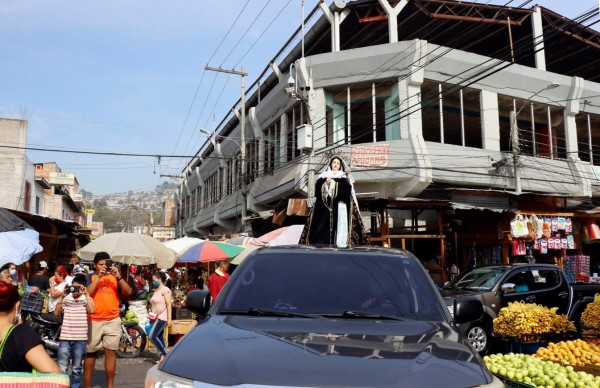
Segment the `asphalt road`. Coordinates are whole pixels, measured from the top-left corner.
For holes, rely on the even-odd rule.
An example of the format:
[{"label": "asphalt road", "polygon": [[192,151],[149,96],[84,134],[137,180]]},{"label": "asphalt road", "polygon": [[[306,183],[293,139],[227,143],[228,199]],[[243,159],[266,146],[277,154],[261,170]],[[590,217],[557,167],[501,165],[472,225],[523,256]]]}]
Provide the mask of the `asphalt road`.
[{"label": "asphalt road", "polygon": [[[121,358],[117,358],[117,365],[115,379],[115,387],[138,388],[143,388],[145,376],[148,369],[153,366],[158,357],[152,348],[141,354],[140,357],[128,359]],[[92,387],[97,388],[106,387],[106,381],[104,363],[104,357],[100,356],[96,362],[92,380]]]}]

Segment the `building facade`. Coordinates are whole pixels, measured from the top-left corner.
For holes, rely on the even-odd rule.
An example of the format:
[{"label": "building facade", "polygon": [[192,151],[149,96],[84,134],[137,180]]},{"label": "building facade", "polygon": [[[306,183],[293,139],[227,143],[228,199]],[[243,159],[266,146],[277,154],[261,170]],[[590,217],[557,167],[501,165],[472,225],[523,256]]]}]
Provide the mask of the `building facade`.
[{"label": "building facade", "polygon": [[[180,235],[197,236],[235,232],[245,229],[245,221],[255,214],[274,209],[284,199],[313,197],[314,176],[323,170],[330,155],[340,153],[350,165],[358,198],[393,200],[408,198],[442,199],[475,208],[487,200],[501,208],[514,209],[521,193],[555,196],[566,199],[560,209],[568,211],[567,198],[594,207],[600,193],[600,72],[600,34],[586,26],[585,16],[575,22],[539,6],[528,9],[450,1],[420,0],[391,4],[386,0],[322,3],[307,18],[317,18],[304,37],[305,46],[283,47],[286,56],[270,63],[268,74],[249,89],[243,126],[240,113],[227,118],[186,167],[177,198],[177,230]],[[414,216],[401,209],[392,214],[394,225],[415,225]],[[416,221],[416,227],[439,222],[436,214]],[[366,208],[364,216],[382,215]],[[366,226],[374,233],[378,222]]]}]

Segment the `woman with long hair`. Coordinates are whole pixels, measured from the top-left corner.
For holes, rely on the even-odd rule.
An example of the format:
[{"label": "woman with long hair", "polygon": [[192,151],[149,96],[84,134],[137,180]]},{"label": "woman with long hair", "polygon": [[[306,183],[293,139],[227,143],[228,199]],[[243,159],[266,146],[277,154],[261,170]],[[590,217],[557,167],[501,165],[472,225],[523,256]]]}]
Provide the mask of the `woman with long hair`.
[{"label": "woman with long hair", "polygon": [[30,372],[34,369],[39,372],[46,373],[61,373],[59,367],[49,356],[44,348],[43,343],[39,335],[34,329],[27,325],[23,324],[16,324],[19,320],[20,298],[17,287],[6,282],[0,282],[0,372]]},{"label": "woman with long hair", "polygon": [[160,358],[157,362],[158,365],[163,361],[167,353],[165,340],[164,339],[164,333],[165,327],[172,327],[172,312],[171,308],[172,302],[172,293],[170,289],[165,286],[166,277],[166,273],[162,272],[158,272],[152,275],[152,284],[154,288],[154,292],[150,300],[152,308],[152,313],[156,314],[157,318],[152,326],[149,335],[150,340],[151,340],[160,354]]}]

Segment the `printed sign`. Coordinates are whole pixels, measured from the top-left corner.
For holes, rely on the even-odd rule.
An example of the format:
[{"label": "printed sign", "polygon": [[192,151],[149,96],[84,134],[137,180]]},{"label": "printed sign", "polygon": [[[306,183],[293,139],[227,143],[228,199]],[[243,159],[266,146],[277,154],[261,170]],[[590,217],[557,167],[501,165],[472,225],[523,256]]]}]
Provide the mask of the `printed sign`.
[{"label": "printed sign", "polygon": [[75,174],[71,173],[51,172],[49,175],[48,183],[52,185],[74,185],[75,183]]},{"label": "printed sign", "polygon": [[85,209],[84,213],[87,215],[95,215],[96,211],[95,213],[95,209]]},{"label": "printed sign", "polygon": [[383,144],[381,145],[357,146],[352,147],[351,156],[351,166],[383,167],[386,167],[388,164],[389,144]]}]

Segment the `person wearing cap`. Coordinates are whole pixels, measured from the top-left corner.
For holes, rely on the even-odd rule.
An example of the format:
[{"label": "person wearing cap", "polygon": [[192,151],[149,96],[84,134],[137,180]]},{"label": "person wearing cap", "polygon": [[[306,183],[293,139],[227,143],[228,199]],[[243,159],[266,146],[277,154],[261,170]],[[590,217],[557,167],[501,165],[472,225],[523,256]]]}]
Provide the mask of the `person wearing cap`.
[{"label": "person wearing cap", "polygon": [[28,282],[30,287],[35,287],[42,291],[50,292],[50,286],[49,277],[47,276],[48,270],[48,266],[47,262],[42,260],[38,263],[37,272],[31,275]]}]

